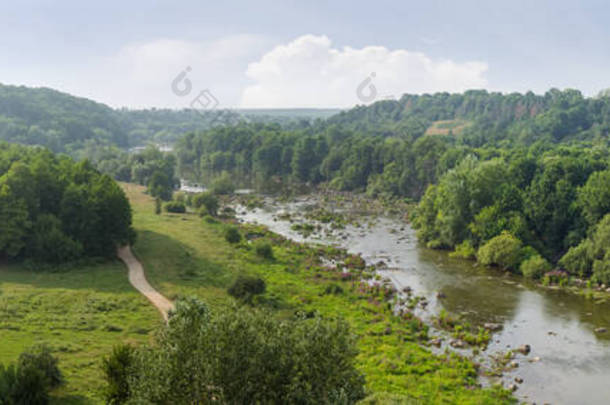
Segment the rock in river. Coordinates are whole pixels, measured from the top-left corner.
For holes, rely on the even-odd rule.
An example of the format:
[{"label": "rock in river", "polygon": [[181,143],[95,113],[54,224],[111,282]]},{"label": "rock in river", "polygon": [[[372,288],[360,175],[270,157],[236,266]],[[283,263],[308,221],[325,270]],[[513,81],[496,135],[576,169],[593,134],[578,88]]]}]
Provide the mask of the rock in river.
[{"label": "rock in river", "polygon": [[460,339],[455,339],[450,342],[450,345],[455,348],[464,348],[465,346],[465,342]]},{"label": "rock in river", "polygon": [[484,329],[486,329],[490,331],[498,331],[502,329],[502,324],[496,323],[486,323],[482,326],[484,326]]},{"label": "rock in river", "polygon": [[530,345],[528,344],[524,344],[517,348],[516,350],[524,355],[528,355],[530,353],[531,349]]}]

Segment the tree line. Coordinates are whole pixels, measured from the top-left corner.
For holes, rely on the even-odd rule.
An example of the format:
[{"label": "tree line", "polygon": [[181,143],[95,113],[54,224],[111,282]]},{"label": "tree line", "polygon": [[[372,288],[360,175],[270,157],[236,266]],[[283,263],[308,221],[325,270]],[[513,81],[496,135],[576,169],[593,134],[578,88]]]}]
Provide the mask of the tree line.
[{"label": "tree line", "polygon": [[[457,250],[465,257],[483,257],[483,261],[537,277],[556,266],[585,278],[592,277],[600,283],[608,283],[606,248],[598,248],[604,239],[604,216],[610,212],[610,188],[608,134],[610,119],[610,97],[585,98],[576,90],[551,90],[542,96],[513,94],[505,95],[474,90],[460,95],[441,94],[403,97],[400,101],[384,101],[338,114],[323,123],[288,129],[279,125],[258,123],[216,128],[200,133],[191,133],[178,140],[175,148],[179,174],[209,184],[220,176],[229,176],[245,186],[253,186],[263,191],[274,191],[296,185],[324,185],[339,190],[363,192],[378,198],[403,198],[420,203],[413,217],[422,241],[432,247]],[[434,135],[427,132],[432,121],[457,118],[469,120],[460,133]],[[491,245],[480,251],[489,241],[518,247],[518,254],[511,254],[507,264],[485,254],[494,250]]]},{"label": "tree line", "polygon": [[11,259],[30,259],[41,262],[60,263],[85,257],[113,257],[116,253],[116,246],[134,241],[135,233],[131,226],[132,216],[130,205],[123,191],[112,178],[99,172],[87,161],[75,162],[69,157],[55,155],[47,149],[14,145],[2,142],[0,146],[0,256]]}]

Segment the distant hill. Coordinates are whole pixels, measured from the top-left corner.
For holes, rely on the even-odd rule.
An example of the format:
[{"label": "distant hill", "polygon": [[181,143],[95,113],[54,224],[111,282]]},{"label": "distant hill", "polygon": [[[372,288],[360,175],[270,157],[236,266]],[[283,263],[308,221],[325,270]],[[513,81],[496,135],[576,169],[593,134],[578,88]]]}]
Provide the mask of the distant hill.
[{"label": "distant hill", "polygon": [[423,135],[451,136],[473,147],[506,139],[529,143],[542,139],[554,142],[607,138],[610,131],[610,98],[607,91],[594,98],[586,98],[577,90],[550,90],[543,95],[514,93],[510,94],[492,93],[482,90],[473,90],[460,94],[441,93],[420,95],[404,95],[398,100],[383,100],[367,106],[358,106],[349,110],[329,109],[247,109],[200,111],[194,110],[149,109],[145,110],[113,109],[103,104],[50,89],[0,85],[0,140],[19,143],[44,145],[57,152],[74,153],[92,144],[113,145],[123,149],[148,143],[173,143],[185,133],[203,131],[215,126],[237,123],[243,121],[258,123],[275,123],[286,129],[323,128],[332,126],[372,135],[408,137],[414,139]]},{"label": "distant hill", "polygon": [[327,120],[328,125],[334,124],[360,132],[392,136],[397,135],[418,137],[424,134],[433,135],[450,135],[457,136],[465,142],[476,146],[503,139],[512,139],[530,143],[539,139],[544,139],[554,142],[568,141],[572,139],[591,139],[608,136],[610,129],[610,97],[604,97],[605,93],[595,98],[584,98],[580,91],[570,89],[562,91],[555,89],[551,89],[543,95],[513,93],[509,94],[491,93],[484,90],[473,90],[460,94],[441,93],[420,95],[404,95],[398,100],[383,100],[367,106],[360,106],[341,112]]},{"label": "distant hill", "polygon": [[96,139],[123,147],[128,146],[128,140],[126,126],[117,112],[105,105],[84,98],[80,98],[47,88],[32,88],[0,85],[0,140],[19,143],[44,145],[55,151],[65,151],[82,143],[88,139]]},{"label": "distant hill", "polygon": [[265,109],[218,111],[208,111],[157,109],[139,110],[113,109],[106,105],[46,88],[33,88],[0,84],[0,140],[18,143],[43,145],[57,152],[73,152],[83,148],[86,144],[91,142],[112,145],[122,148],[140,145],[150,142],[161,143],[171,143],[185,133],[208,129],[213,126],[236,122],[244,120],[258,122],[276,122],[282,125],[291,125],[302,120],[324,119],[340,111],[336,109]]}]

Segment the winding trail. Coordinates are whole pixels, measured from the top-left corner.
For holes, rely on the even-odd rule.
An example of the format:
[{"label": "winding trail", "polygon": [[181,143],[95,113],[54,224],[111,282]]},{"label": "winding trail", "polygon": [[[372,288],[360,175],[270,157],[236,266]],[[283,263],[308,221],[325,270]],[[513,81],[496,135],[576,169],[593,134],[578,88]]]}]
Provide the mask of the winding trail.
[{"label": "winding trail", "polygon": [[133,254],[129,246],[118,247],[118,256],[127,266],[129,270],[128,276],[131,284],[135,288],[141,293],[158,309],[165,321],[167,321],[169,309],[170,310],[174,308],[173,303],[153,288],[146,279],[143,267],[141,264]]}]

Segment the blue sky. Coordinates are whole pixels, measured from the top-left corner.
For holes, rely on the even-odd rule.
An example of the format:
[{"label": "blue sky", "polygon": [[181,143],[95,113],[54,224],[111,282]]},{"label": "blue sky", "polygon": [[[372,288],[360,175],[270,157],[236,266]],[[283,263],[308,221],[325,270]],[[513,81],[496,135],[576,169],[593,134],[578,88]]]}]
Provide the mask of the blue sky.
[{"label": "blue sky", "polygon": [[[540,94],[551,87],[576,88],[591,96],[610,85],[610,6],[602,1],[393,1],[217,1],[106,1],[98,4],[80,1],[28,1],[2,2],[0,6],[0,83],[51,87],[120,107],[188,107],[199,92],[206,89],[224,106],[267,107],[347,107],[361,102],[355,88],[369,77],[380,97],[395,97],[405,92],[462,91],[467,88],[484,88],[506,92],[532,90]],[[171,89],[172,80],[188,66],[193,91],[187,96],[177,96]]]}]

